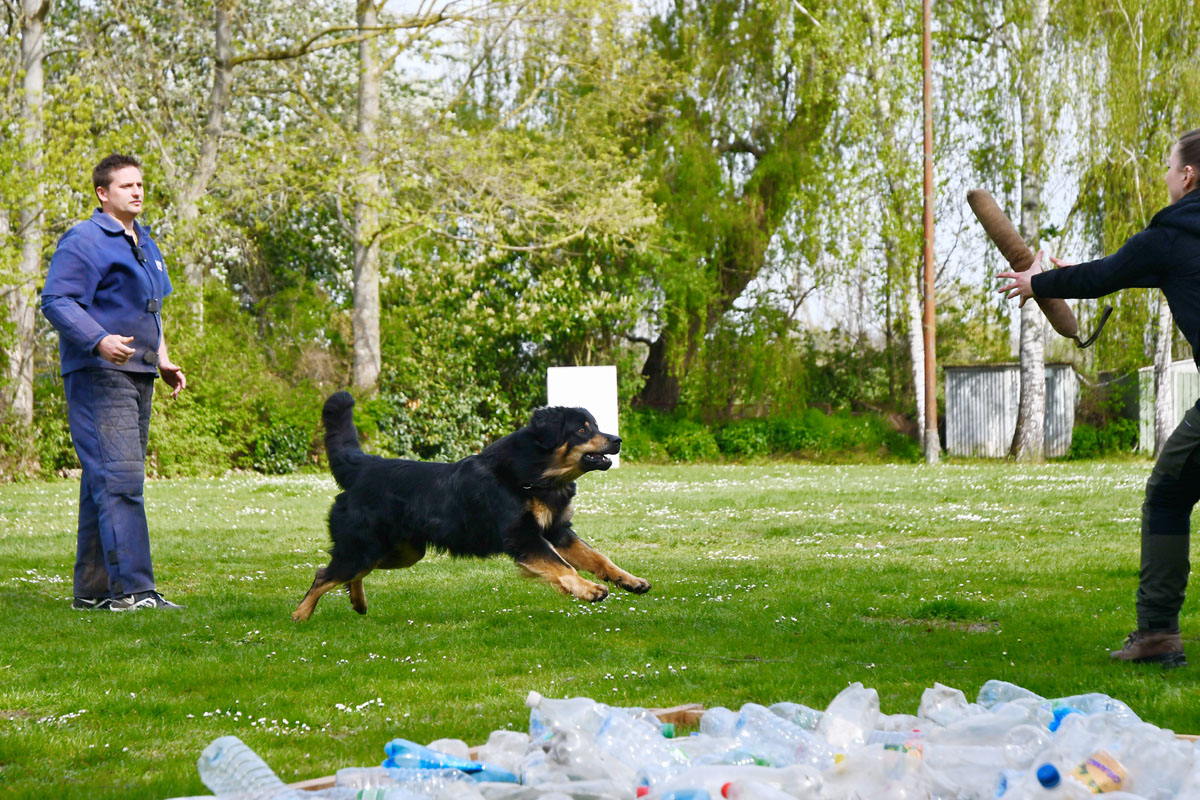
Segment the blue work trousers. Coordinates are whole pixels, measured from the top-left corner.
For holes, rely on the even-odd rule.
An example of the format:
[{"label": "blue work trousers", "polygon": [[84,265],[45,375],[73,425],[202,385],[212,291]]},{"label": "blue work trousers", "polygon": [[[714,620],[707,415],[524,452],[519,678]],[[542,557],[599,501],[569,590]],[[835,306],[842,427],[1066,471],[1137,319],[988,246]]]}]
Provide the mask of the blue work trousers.
[{"label": "blue work trousers", "polygon": [[82,466],[76,562],[74,573],[74,596],[87,598],[118,597],[155,588],[143,495],[144,469],[155,374],[86,367],[63,376],[71,437]]}]

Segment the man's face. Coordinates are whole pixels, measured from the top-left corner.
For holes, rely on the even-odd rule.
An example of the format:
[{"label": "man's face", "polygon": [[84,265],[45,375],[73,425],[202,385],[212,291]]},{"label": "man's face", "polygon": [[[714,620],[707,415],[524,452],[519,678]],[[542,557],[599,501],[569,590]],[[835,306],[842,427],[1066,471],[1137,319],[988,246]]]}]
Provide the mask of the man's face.
[{"label": "man's face", "polygon": [[96,191],[103,211],[119,219],[131,220],[141,211],[144,193],[141,170],[133,166],[128,166],[112,171],[108,187],[97,187]]}]

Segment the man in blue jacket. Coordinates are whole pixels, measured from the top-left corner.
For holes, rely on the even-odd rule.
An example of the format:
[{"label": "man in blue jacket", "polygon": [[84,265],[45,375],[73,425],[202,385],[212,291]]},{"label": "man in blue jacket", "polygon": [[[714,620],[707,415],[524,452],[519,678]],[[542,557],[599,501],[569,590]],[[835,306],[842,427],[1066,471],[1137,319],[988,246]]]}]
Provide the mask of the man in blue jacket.
[{"label": "man in blue jacket", "polygon": [[109,155],[93,169],[93,182],[100,205],[89,220],[76,224],[61,239],[52,258],[42,294],[41,311],[59,332],[61,365],[72,439],[82,466],[73,608],[89,610],[179,609],[161,596],[155,588],[143,496],[144,467],[155,375],[159,374],[176,395],[187,385],[183,371],[169,359],[161,319],[162,299],[173,291],[161,253],[146,228],[135,221],[142,208],[144,194],[140,163],[130,156]]},{"label": "man in blue jacket", "polygon": [[[1200,367],[1200,128],[1183,134],[1170,151],[1164,179],[1171,204],[1154,215],[1146,229],[1129,239],[1116,253],[1096,261],[1074,265],[1051,259],[1060,269],[1042,272],[1042,252],[1026,272],[1006,272],[997,276],[1013,281],[999,290],[1024,302],[1031,297],[1056,298],[1097,298],[1128,287],[1158,287],[1166,298],[1176,322],[1192,347],[1194,359]],[[1187,665],[1178,621],[1190,572],[1190,515],[1200,498],[1200,401],[1196,402],[1164,444],[1147,484],[1141,522],[1141,564],[1136,603],[1138,628],[1128,636],[1122,648],[1110,654],[1114,660],[1157,663],[1167,666]]]}]

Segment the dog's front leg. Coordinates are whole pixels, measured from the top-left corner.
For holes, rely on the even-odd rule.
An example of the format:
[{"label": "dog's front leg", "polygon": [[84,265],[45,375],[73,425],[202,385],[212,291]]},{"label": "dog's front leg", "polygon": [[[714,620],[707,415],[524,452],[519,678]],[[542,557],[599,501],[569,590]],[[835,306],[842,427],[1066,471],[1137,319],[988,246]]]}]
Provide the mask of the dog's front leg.
[{"label": "dog's front leg", "polygon": [[595,549],[581,539],[568,528],[559,528],[552,537],[553,545],[566,561],[578,570],[590,572],[601,580],[614,583],[627,591],[640,594],[648,592],[651,588],[650,582],[629,573],[619,567],[606,556]]},{"label": "dog's front leg", "polygon": [[608,589],[604,586],[581,577],[576,570],[547,542],[539,536],[536,543],[531,543],[515,556],[516,564],[530,575],[541,578],[559,591],[589,602],[597,602],[608,596]]}]

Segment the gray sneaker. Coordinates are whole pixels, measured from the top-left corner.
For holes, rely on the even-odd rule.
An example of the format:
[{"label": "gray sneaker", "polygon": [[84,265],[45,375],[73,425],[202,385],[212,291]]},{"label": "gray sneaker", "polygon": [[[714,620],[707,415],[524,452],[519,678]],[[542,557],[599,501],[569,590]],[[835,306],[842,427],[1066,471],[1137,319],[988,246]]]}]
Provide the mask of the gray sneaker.
[{"label": "gray sneaker", "polygon": [[100,610],[107,609],[111,603],[111,598],[105,597],[75,597],[72,604],[72,608],[78,610]]},{"label": "gray sneaker", "polygon": [[1111,652],[1110,657],[1115,660],[1137,663],[1155,663],[1170,667],[1182,667],[1187,665],[1186,658],[1181,637],[1179,632],[1137,630],[1129,634],[1121,650]]},{"label": "gray sneaker", "polygon": [[145,608],[174,610],[184,608],[179,605],[171,602],[162,597],[157,591],[149,590],[113,599],[107,607],[113,612],[136,610]]}]

